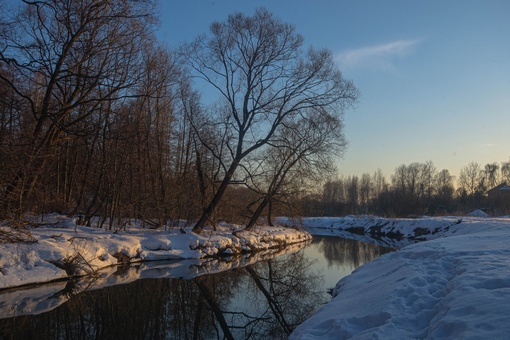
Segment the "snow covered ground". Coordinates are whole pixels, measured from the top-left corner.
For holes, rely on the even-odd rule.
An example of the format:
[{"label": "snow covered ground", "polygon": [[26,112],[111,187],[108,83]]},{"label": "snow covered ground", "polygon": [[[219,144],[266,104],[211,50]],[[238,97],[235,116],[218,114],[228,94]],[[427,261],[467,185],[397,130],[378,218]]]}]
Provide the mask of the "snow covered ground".
[{"label": "snow covered ground", "polygon": [[[390,253],[362,266],[337,283],[332,301],[320,308],[312,317],[296,328],[290,338],[301,339],[383,338],[388,339],[462,338],[510,339],[510,218],[456,217],[405,219],[387,219],[367,216],[359,217],[354,216],[341,218],[306,218],[300,222],[312,234],[345,236],[399,248],[397,252]],[[47,224],[31,230],[31,235],[38,243],[0,243],[0,289],[64,278],[70,274],[64,269],[78,273],[94,272],[103,267],[109,268],[91,277],[95,288],[115,284],[127,283],[142,277],[191,277],[223,270],[230,266],[248,265],[273,254],[271,248],[298,242],[296,247],[286,247],[295,252],[311,235],[290,228],[276,227],[261,227],[254,233],[232,233],[237,226],[222,226],[215,232],[208,230],[201,236],[193,235],[188,228],[184,234],[178,230],[140,230],[138,226],[129,226],[126,231],[115,233],[101,229],[78,226],[72,219],[58,215],[44,217]],[[48,302],[59,305],[68,298],[55,293],[64,291],[65,281],[37,287],[32,295],[17,289],[3,290],[0,308],[7,316],[37,313],[54,308]],[[159,259],[185,259],[189,261],[148,262],[119,274],[112,265],[128,260],[132,262]],[[199,263],[197,259],[217,254],[228,256],[236,252],[267,249],[240,259],[233,257],[231,262],[218,261],[212,258]],[[86,289],[91,287],[84,281]]]},{"label": "snow covered ground", "polygon": [[[219,226],[216,231],[206,230],[200,235],[192,234],[190,228],[183,229],[184,233],[178,228],[166,231],[162,228],[155,230],[146,229],[141,230],[139,225],[128,226],[125,231],[113,232],[98,228],[92,228],[77,225],[73,219],[60,215],[44,216],[44,223],[37,223],[38,228],[31,228],[30,233],[35,243],[0,243],[0,289],[45,282],[65,278],[71,275],[81,275],[95,272],[99,269],[115,265],[121,262],[137,262],[153,260],[194,259],[217,255],[225,256],[250,252],[256,252],[274,248],[282,248],[288,245],[302,242],[312,239],[309,233],[291,228],[277,227],[257,227],[253,232],[239,231],[239,226],[231,225]],[[11,229],[2,225],[0,232],[9,233]]]},{"label": "snow covered ground", "polygon": [[345,218],[303,219],[303,223],[311,233],[343,232],[346,228],[356,232],[361,238],[361,231],[374,234],[400,236],[402,241],[409,239],[413,242],[416,238],[429,240],[421,243],[411,243],[396,252],[390,253],[360,267],[337,283],[333,293],[333,299],[321,308],[310,318],[295,329],[290,338],[299,339],[510,339],[510,218],[445,217],[441,218],[402,219],[387,219],[368,217],[349,217]]}]

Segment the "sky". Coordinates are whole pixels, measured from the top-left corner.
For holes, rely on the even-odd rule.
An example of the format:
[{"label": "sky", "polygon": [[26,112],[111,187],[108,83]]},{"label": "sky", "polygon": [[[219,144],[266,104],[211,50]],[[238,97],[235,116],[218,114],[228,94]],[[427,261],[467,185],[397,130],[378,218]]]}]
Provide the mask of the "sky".
[{"label": "sky", "polygon": [[304,36],[306,45],[330,49],[345,78],[351,79],[362,93],[356,108],[346,111],[344,131],[350,146],[338,165],[339,173],[345,175],[360,175],[381,169],[388,179],[399,165],[420,162],[432,161],[438,170],[447,169],[457,178],[461,169],[471,162],[482,164],[510,161],[510,0],[431,0],[427,1],[409,0],[251,0],[160,0],[160,24],[157,36],[170,49],[177,48],[181,43],[190,42],[200,34],[208,33],[210,24],[215,21],[223,21],[232,13],[241,12],[251,16],[257,8],[264,7],[283,21],[295,25],[296,32]]}]

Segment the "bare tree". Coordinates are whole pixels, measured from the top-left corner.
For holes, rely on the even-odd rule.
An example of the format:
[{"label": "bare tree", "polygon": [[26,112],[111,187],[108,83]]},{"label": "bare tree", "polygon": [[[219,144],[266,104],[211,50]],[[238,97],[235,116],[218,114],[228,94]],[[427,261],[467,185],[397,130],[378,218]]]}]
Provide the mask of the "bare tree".
[{"label": "bare tree", "polygon": [[451,175],[447,169],[443,169],[435,175],[434,180],[434,189],[436,196],[439,200],[440,204],[446,204],[451,201],[453,197],[454,189],[453,181],[454,177]]},{"label": "bare tree", "polygon": [[359,205],[359,177],[355,175],[348,177],[346,183],[347,199],[348,199],[347,203],[350,209],[350,213],[353,214],[357,214],[359,213],[358,209]]},{"label": "bare tree", "polygon": [[458,189],[460,196],[470,200],[471,209],[479,202],[479,198],[486,189],[485,179],[483,170],[479,164],[475,162],[471,162],[460,170],[459,180],[458,183],[459,187]]},{"label": "bare tree", "polygon": [[314,108],[334,113],[341,113],[347,105],[351,105],[358,98],[358,92],[351,82],[344,79],[335,65],[330,51],[310,48],[307,52],[302,51],[303,38],[296,33],[293,26],[283,23],[266,10],[259,8],[251,18],[239,13],[228,16],[227,22],[216,22],[211,25],[211,35],[198,37],[195,42],[186,46],[183,55],[193,75],[215,89],[228,110],[214,113],[211,117],[212,121],[223,129],[223,142],[228,158],[221,158],[223,171],[222,180],[205,210],[192,230],[197,233],[201,232],[213,212],[220,202],[228,185],[233,181],[240,164],[249,155],[259,149],[270,146],[268,143],[278,130],[285,129],[287,122],[298,121],[302,116],[303,110]]},{"label": "bare tree", "polygon": [[373,185],[371,181],[371,176],[367,173],[363,173],[360,180],[360,189],[359,187],[360,195],[360,200],[361,208],[363,213],[367,213],[369,204],[371,199],[374,197],[372,197],[373,189]]},{"label": "bare tree", "polygon": [[392,181],[392,185],[395,190],[402,193],[404,195],[406,195],[408,190],[408,185],[407,187],[408,180],[407,167],[403,164],[401,165],[395,169],[395,173],[391,176]]},{"label": "bare tree", "polygon": [[345,180],[342,176],[333,180],[329,180],[324,183],[321,197],[324,209],[321,213],[327,216],[337,216],[342,214],[347,201],[346,186]]},{"label": "bare tree", "polygon": [[508,184],[510,184],[510,161],[506,162],[502,162],[501,167],[501,174],[502,180],[506,182]]},{"label": "bare tree", "polygon": [[499,179],[499,165],[496,163],[490,163],[485,165],[484,173],[485,177],[485,181],[487,188],[491,188],[495,187],[498,183]]},{"label": "bare tree", "polygon": [[419,195],[427,200],[430,200],[433,194],[434,188],[434,178],[437,172],[436,168],[432,161],[428,161],[421,164],[420,188],[421,195]]},{"label": "bare tree", "polygon": [[388,189],[388,185],[386,181],[386,179],[381,169],[379,168],[374,172],[372,180],[373,185],[374,189],[374,196],[377,197],[383,192],[387,190]]},{"label": "bare tree", "polygon": [[[271,207],[273,200],[278,197],[289,197],[285,192],[290,188],[302,187],[307,180],[315,183],[320,182],[326,176],[331,174],[335,169],[333,165],[334,158],[343,154],[346,147],[346,142],[342,132],[342,123],[340,118],[325,111],[309,109],[307,113],[303,113],[300,120],[286,123],[287,129],[279,130],[269,142],[272,146],[268,151],[267,160],[257,165],[264,176],[260,186],[254,180],[254,172],[247,168],[250,180],[247,184],[254,184],[250,187],[262,196],[261,201],[246,227],[247,230],[253,227],[263,211],[267,206]],[[268,211],[268,222],[271,226],[271,209]]]},{"label": "bare tree", "polygon": [[460,170],[459,181],[459,187],[465,190],[468,195],[473,195],[479,191],[480,189],[484,187],[483,181],[484,181],[482,170],[481,166],[475,162],[471,162]]},{"label": "bare tree", "polygon": [[83,1],[63,0],[49,0],[33,1],[23,0],[24,5],[8,19],[8,34],[1,34],[0,66],[10,69],[12,77],[0,72],[0,81],[9,86],[24,103],[27,111],[26,140],[28,147],[22,168],[13,175],[4,193],[7,198],[18,191],[20,199],[29,196],[43,173],[54,158],[55,148],[66,136],[83,136],[91,133],[89,124],[81,124],[101,110],[103,106],[118,104],[132,95],[131,89],[139,83],[141,57],[145,43],[151,40],[153,17],[153,0],[132,1],[124,0],[87,0]]},{"label": "bare tree", "polygon": [[433,180],[436,172],[436,168],[431,161],[423,163],[414,162],[408,165],[402,165],[395,169],[395,173],[392,177],[392,188],[394,192],[394,196],[395,200],[394,205],[399,214],[410,214],[423,213],[424,208],[430,204],[433,193]]},{"label": "bare tree", "polygon": [[385,193],[389,190],[389,186],[383,173],[381,169],[377,169],[372,176],[373,192],[374,199],[373,200],[373,206],[374,212],[379,213],[381,209],[382,205],[381,201],[384,193]]}]

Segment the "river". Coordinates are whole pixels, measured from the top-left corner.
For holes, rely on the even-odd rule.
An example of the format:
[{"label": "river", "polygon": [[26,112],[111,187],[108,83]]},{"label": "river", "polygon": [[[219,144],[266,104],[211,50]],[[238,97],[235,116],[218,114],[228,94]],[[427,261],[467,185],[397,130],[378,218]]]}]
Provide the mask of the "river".
[{"label": "river", "polygon": [[[361,265],[378,257],[392,249],[345,238],[329,236],[314,236],[312,243],[301,245],[301,249],[274,256],[252,263],[246,259],[226,259],[222,260],[157,262],[122,268],[114,268],[106,275],[15,290],[0,293],[0,339],[205,339],[230,338],[239,339],[286,338],[294,328],[330,299],[329,292],[339,280]],[[222,272],[221,268],[232,268]]]}]

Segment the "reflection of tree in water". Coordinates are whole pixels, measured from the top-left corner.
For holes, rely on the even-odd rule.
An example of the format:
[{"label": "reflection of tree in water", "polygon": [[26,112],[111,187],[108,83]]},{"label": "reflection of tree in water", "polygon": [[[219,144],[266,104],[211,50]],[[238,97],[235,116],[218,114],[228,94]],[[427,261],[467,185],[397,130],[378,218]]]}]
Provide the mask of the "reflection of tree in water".
[{"label": "reflection of tree in water", "polygon": [[[49,312],[39,315],[17,317],[0,321],[0,338],[16,339],[183,339],[216,337],[212,316],[197,285],[193,281],[178,279],[146,279],[127,284],[89,291],[72,297],[68,302]],[[239,274],[233,271],[224,273],[225,280],[212,279],[215,289],[223,295],[220,299],[227,297],[237,285]]]},{"label": "reflection of tree in water", "polygon": [[[303,252],[281,256],[274,259],[257,263],[238,270],[248,275],[243,277],[244,284],[234,294],[240,294],[247,303],[243,305],[229,305],[225,299],[207,299],[213,313],[226,338],[255,338],[286,339],[295,327],[304,321],[320,305],[326,302],[322,293],[323,279],[312,269],[313,261],[304,257]],[[211,276],[195,279],[204,294],[213,294],[219,291],[212,288],[210,284],[204,285],[202,280],[211,280]]]},{"label": "reflection of tree in water", "polygon": [[[174,279],[145,279],[122,285],[71,295],[70,300],[51,311],[43,314],[0,320],[0,339],[90,339],[199,339],[222,338],[286,338],[289,332],[310,315],[317,306],[324,302],[318,277],[311,267],[311,262],[299,252],[258,263],[252,266],[212,275],[205,275],[192,280]],[[251,303],[240,304],[234,301],[240,297]]]},{"label": "reflection of tree in water", "polygon": [[260,337],[267,336],[274,338],[286,338],[294,328],[308,318],[318,306],[326,302],[322,294],[323,279],[312,267],[315,262],[305,257],[303,251],[271,260],[257,263],[253,266],[245,268],[252,278],[251,284],[255,285],[258,289],[248,289],[249,298],[253,301],[265,301],[257,305],[258,310],[261,317],[272,315]]},{"label": "reflection of tree in water", "polygon": [[314,243],[319,242],[318,249],[324,254],[329,266],[337,265],[335,266],[350,264],[355,268],[374,259],[379,257],[384,254],[393,251],[393,249],[384,247],[355,240],[329,236],[314,236]]}]

